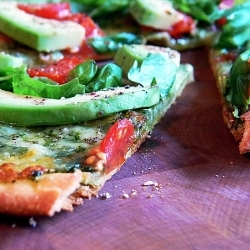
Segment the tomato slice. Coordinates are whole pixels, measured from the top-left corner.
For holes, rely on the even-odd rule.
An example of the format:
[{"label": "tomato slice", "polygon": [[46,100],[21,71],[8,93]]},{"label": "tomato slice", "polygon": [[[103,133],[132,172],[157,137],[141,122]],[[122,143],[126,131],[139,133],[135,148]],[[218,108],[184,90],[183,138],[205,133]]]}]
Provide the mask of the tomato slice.
[{"label": "tomato slice", "polygon": [[79,64],[83,62],[88,59],[92,59],[97,61],[99,60],[103,60],[110,59],[110,55],[106,54],[100,54],[96,53],[92,47],[86,43],[83,43],[77,52],[73,53],[67,50],[63,51],[62,52],[64,56],[64,58],[55,63],[51,64],[47,66],[30,68],[27,71],[30,77],[46,77],[60,84],[63,84],[67,82],[67,78],[69,71]]},{"label": "tomato slice", "polygon": [[128,151],[132,146],[135,139],[135,135],[134,126],[131,120],[127,119],[122,119],[113,124],[105,136],[100,145],[100,150],[106,154],[105,174],[106,173],[108,173],[118,166],[121,166],[123,162],[124,163],[126,159],[126,155]]},{"label": "tomato slice", "polygon": [[86,34],[84,35],[88,38],[98,36],[104,36],[105,34],[93,20],[93,19],[86,15],[87,14],[78,13],[74,13],[64,18],[64,20],[67,20],[75,22],[81,25],[85,28]]},{"label": "tomato slice", "polygon": [[177,39],[186,34],[190,34],[195,30],[196,26],[193,18],[187,15],[183,14],[183,19],[173,25],[168,31],[173,38]]},{"label": "tomato slice", "polygon": [[63,19],[71,14],[70,5],[68,2],[62,2],[60,3],[56,3],[36,4],[18,4],[18,8],[26,12],[26,13],[35,15],[43,18],[54,19],[60,20]]},{"label": "tomato slice", "polygon": [[90,17],[85,14],[79,13],[72,13],[71,11],[69,2],[63,2],[59,3],[55,3],[37,4],[18,4],[18,8],[26,12],[26,13],[35,15],[44,18],[60,20],[65,21],[72,21],[78,23],[84,27],[86,31],[86,36],[87,38],[97,36],[102,36],[105,34],[104,33],[94,21]]},{"label": "tomato slice", "polygon": [[30,77],[46,77],[60,84],[64,84],[66,82],[69,71],[75,67],[83,61],[83,59],[77,56],[67,56],[57,62],[46,67],[40,68],[29,68],[27,71]]},{"label": "tomato slice", "polygon": [[[64,21],[72,21],[77,23],[81,25],[85,28],[86,32],[85,36],[88,38],[98,36],[104,36],[105,34],[93,20],[88,16],[84,14],[80,13],[72,13],[70,9],[70,2],[62,2],[60,3],[32,4],[18,4],[18,8],[26,12],[43,18],[54,19]],[[32,77],[46,77],[61,84],[66,82],[68,73],[72,69],[78,64],[82,62],[87,59],[102,60],[110,57],[110,56],[98,54],[94,51],[95,50],[84,41],[80,47],[79,47],[77,52],[72,53],[70,50],[66,50],[62,51],[64,58],[57,62],[51,65],[40,68],[32,68],[28,69],[28,74]]]}]

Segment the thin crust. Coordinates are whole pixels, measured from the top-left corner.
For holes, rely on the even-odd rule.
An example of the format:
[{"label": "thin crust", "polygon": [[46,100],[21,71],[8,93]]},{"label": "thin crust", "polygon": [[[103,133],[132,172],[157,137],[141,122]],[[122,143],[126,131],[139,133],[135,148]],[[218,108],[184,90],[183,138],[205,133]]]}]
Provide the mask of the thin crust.
[{"label": "thin crust", "polygon": [[[153,128],[160,120],[172,104],[181,93],[186,85],[193,80],[193,69],[191,65],[181,65],[180,70],[177,74],[176,79],[167,97],[163,99],[156,105],[148,109],[144,109],[136,111],[131,111],[125,114],[125,117],[134,120],[136,128],[136,139],[133,145],[126,154],[124,162],[114,167],[110,172],[106,173],[102,167],[100,171],[88,171],[86,172],[78,170],[74,173],[48,173],[34,179],[16,179],[14,182],[10,181],[0,181],[0,213],[24,216],[52,216],[57,212],[63,210],[72,211],[74,206],[82,203],[84,198],[91,198],[91,196],[96,196],[107,180],[111,178],[122,166],[126,159],[132,155],[144,141]],[[15,165],[15,162],[6,162],[3,164],[11,164]],[[8,176],[8,171],[4,173]],[[35,153],[34,149],[32,152]]]},{"label": "thin crust", "polygon": [[213,71],[214,75],[216,79],[218,89],[221,97],[222,103],[222,109],[223,119],[234,138],[237,143],[239,143],[239,150],[240,154],[250,153],[250,111],[246,112],[240,118],[236,118],[233,114],[233,108],[225,100],[223,95],[224,87],[224,78],[226,78],[233,63],[233,60],[228,60],[222,61],[218,59],[221,55],[220,52],[214,51],[216,50],[211,49],[209,54],[211,67]]},{"label": "thin crust", "polygon": [[56,212],[60,212],[62,210],[67,210],[72,211],[73,209],[72,205],[70,205],[69,200],[70,195],[78,188],[80,187],[81,177],[82,179],[81,171],[77,171],[73,173],[61,173],[47,174],[37,180],[24,179],[18,180],[13,183],[11,183],[0,181],[0,213],[4,213],[16,215],[27,216],[34,216],[38,215],[53,216]]}]

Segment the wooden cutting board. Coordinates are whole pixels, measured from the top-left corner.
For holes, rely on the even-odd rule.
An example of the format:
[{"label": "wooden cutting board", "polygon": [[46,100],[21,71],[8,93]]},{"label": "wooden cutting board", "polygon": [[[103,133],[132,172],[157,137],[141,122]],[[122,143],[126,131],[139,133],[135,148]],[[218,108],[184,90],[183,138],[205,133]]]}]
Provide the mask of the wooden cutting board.
[{"label": "wooden cutting board", "polygon": [[129,249],[249,249],[250,233],[250,162],[248,155],[239,155],[237,146],[222,120],[220,99],[208,61],[206,49],[197,49],[189,52],[184,52],[182,56],[182,62],[188,62],[193,64],[195,68],[195,81],[187,86],[182,95],[156,127],[150,138],[146,141],[138,151],[106,185],[102,191],[103,196],[86,201],[83,206],[77,207],[73,213],[61,213],[52,218],[23,218],[0,215],[0,249],[40,249]]}]

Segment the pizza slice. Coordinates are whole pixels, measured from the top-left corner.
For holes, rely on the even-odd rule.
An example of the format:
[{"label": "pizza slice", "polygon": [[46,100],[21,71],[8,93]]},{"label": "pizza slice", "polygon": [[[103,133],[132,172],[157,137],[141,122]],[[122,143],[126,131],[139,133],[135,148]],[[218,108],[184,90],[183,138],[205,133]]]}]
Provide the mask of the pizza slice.
[{"label": "pizza slice", "polygon": [[[217,85],[221,96],[223,108],[223,118],[235,139],[239,144],[239,150],[241,154],[250,152],[249,123],[249,80],[250,64],[249,66],[250,55],[248,43],[249,43],[249,19],[248,14],[250,10],[250,5],[248,1],[244,3],[238,4],[229,9],[222,11],[218,17],[218,21],[221,25],[217,36],[214,42],[214,46],[210,50],[210,60],[213,71],[217,81]],[[240,15],[242,17],[246,15],[247,18],[238,19]]]},{"label": "pizza slice", "polygon": [[[186,84],[193,80],[193,67],[188,64],[180,64],[180,54],[176,51],[170,49],[136,44],[123,46],[118,50],[113,62],[99,64],[91,57],[80,57],[79,51],[57,50],[50,44],[45,48],[46,54],[38,43],[22,45],[27,41],[15,41],[14,32],[3,35],[2,43],[7,49],[2,49],[0,56],[0,81],[0,181],[0,213],[24,216],[36,216],[40,215],[51,216],[62,210],[72,211],[74,206],[82,204],[84,199],[96,196],[107,180],[120,169],[128,157],[132,155],[143,142],[171,105],[181,93]],[[15,13],[17,2],[2,1],[5,7],[0,9],[0,21],[5,17],[4,22],[9,24],[10,20],[8,9]],[[65,72],[62,68],[55,68],[54,59],[56,55],[62,56],[70,66]],[[47,60],[44,64],[36,60],[42,56],[48,56],[51,66]],[[16,46],[12,51],[6,39]],[[58,75],[64,76],[57,81],[54,77]],[[24,15],[34,15],[22,10]],[[28,47],[34,46],[38,51],[33,50]],[[35,32],[36,42],[40,39]],[[8,12],[1,15],[4,8]],[[19,47],[22,53],[18,55]],[[32,72],[38,72],[35,76]]]}]

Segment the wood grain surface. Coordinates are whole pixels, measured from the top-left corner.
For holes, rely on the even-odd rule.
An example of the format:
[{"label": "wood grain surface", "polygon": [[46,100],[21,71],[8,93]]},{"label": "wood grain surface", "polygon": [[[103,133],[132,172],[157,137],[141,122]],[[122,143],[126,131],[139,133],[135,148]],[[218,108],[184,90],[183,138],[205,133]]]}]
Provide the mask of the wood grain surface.
[{"label": "wood grain surface", "polygon": [[[238,148],[222,119],[220,99],[208,61],[207,51],[202,48],[182,53],[182,62],[188,62],[193,64],[195,68],[195,81],[187,86],[181,96],[155,128],[151,136],[114,177],[107,182],[99,197],[88,200],[81,206],[76,208],[73,213],[61,213],[52,218],[33,218],[36,223],[34,227],[30,225],[29,218],[23,218],[0,215],[0,249],[26,249],[52,250],[61,249],[117,249],[122,250],[141,249],[145,250],[164,249],[250,249],[250,160],[248,155],[239,155]],[[103,199],[106,193],[110,195],[109,199]],[[153,185],[144,186],[148,183]]]}]

